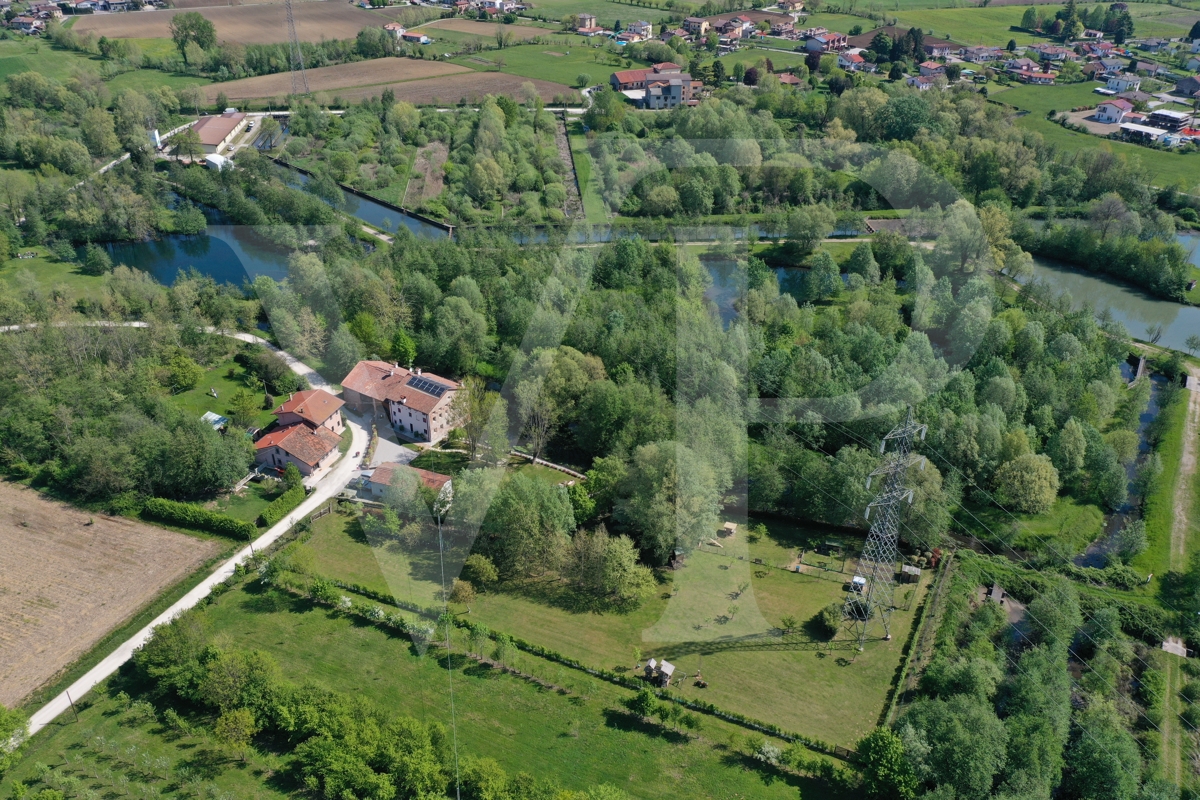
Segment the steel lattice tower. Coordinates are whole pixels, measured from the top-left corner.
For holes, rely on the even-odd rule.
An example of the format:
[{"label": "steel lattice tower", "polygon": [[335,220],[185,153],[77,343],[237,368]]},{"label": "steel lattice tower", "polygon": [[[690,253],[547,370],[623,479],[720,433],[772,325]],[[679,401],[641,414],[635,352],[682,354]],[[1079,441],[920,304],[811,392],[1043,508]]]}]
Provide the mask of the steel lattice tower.
[{"label": "steel lattice tower", "polygon": [[292,0],[285,0],[285,10],[288,29],[290,56],[291,84],[293,95],[307,95],[309,92],[302,54],[294,20]]},{"label": "steel lattice tower", "polygon": [[[867,506],[866,517],[872,523],[855,576],[850,585],[844,608],[844,617],[850,620],[850,626],[861,652],[873,628],[882,627],[883,640],[890,639],[890,614],[893,607],[896,566],[899,556],[898,539],[901,503],[912,503],[913,491],[903,485],[908,468],[919,461],[922,469],[925,465],[923,458],[911,452],[918,435],[923,441],[927,426],[916,423],[910,406],[905,421],[886,435],[880,446],[880,452],[887,454],[884,463],[872,472],[867,481],[868,490],[874,476],[884,476],[882,492]],[[895,444],[893,450],[888,454],[887,447],[889,440]]]}]

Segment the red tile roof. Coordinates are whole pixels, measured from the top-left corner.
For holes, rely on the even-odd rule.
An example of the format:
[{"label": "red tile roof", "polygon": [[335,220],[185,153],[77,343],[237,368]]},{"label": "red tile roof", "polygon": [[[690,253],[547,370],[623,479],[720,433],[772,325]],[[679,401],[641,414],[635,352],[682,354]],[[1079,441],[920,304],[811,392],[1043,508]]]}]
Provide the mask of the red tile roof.
[{"label": "red tile roof", "polygon": [[344,405],[344,401],[321,389],[296,392],[290,398],[271,412],[278,416],[284,413],[293,413],[316,426],[322,425]]},{"label": "red tile roof", "polygon": [[444,484],[451,481],[451,477],[441,474],[392,462],[383,462],[376,467],[369,480],[370,483],[379,484],[385,486],[390,486],[396,472],[405,469],[415,472],[423,485],[436,491],[441,489]]},{"label": "red tile roof", "polygon": [[275,445],[290,455],[313,467],[340,445],[340,437],[328,429],[323,427],[313,429],[301,423],[297,423],[272,432],[259,439],[255,444],[255,448],[260,451]]},{"label": "red tile roof", "polygon": [[[343,387],[379,401],[403,402],[407,406],[427,414],[451,397],[453,391],[460,388],[460,383],[426,372],[419,375],[404,368],[380,361],[360,361],[342,382]],[[422,384],[421,377],[433,384],[446,387],[445,391],[439,396],[417,389],[413,384]]]}]

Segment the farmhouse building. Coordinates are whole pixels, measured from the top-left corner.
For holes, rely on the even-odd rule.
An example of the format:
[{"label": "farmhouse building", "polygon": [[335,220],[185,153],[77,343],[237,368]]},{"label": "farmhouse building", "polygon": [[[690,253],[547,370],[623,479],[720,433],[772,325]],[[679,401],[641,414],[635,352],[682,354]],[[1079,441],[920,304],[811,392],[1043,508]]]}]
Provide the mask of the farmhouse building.
[{"label": "farmhouse building", "polygon": [[705,19],[697,17],[689,17],[684,20],[683,27],[690,34],[698,36],[703,36],[709,31],[709,22]]},{"label": "farmhouse building", "polygon": [[1036,85],[1053,85],[1055,82],[1055,77],[1053,73],[1047,72],[1019,72],[1014,75],[1024,83]]},{"label": "farmhouse building", "polygon": [[228,112],[218,115],[203,116],[191,125],[198,135],[203,151],[207,154],[215,154],[228,145],[241,130],[246,122],[246,114],[238,112]]},{"label": "farmhouse building", "polygon": [[649,68],[634,69],[615,72],[610,76],[610,84],[615,91],[623,92],[644,90],[648,79],[660,75],[678,75],[682,73],[682,66],[670,62],[662,62]]},{"label": "farmhouse building", "polygon": [[294,464],[305,477],[337,460],[340,437],[327,427],[312,428],[304,424],[295,424],[267,433],[255,443],[257,463],[282,470],[289,464]]},{"label": "farmhouse building", "polygon": [[400,39],[407,30],[401,23],[391,22],[384,25],[383,28],[396,39]]},{"label": "farmhouse building", "polygon": [[864,69],[866,65],[865,59],[859,53],[840,53],[838,56],[838,67],[848,71],[860,71]]},{"label": "farmhouse building", "polygon": [[366,485],[366,494],[375,499],[380,499],[388,487],[393,484],[396,473],[406,469],[414,472],[423,486],[437,492],[441,490],[444,485],[451,482],[451,477],[437,473],[404,465],[394,462],[383,462],[377,466],[368,479]]},{"label": "farmhouse building", "polygon": [[653,25],[649,22],[642,20],[638,20],[628,25],[627,32],[640,37],[644,40],[653,37]]},{"label": "farmhouse building", "polygon": [[1175,92],[1190,97],[1195,95],[1200,89],[1200,76],[1191,76],[1176,83],[1175,88]]},{"label": "farmhouse building", "polygon": [[306,424],[313,428],[324,427],[339,435],[344,427],[340,410],[345,404],[343,400],[323,390],[318,389],[297,392],[290,395],[288,400],[278,406],[272,413],[276,415],[281,426],[297,424]]},{"label": "farmhouse building", "polygon": [[370,409],[374,413],[383,411],[396,431],[407,438],[430,443],[441,441],[458,422],[451,410],[452,401],[460,385],[452,380],[419,370],[411,371],[397,365],[379,361],[360,361],[342,382],[345,401],[352,408],[360,412]]},{"label": "farmhouse building", "polygon": [[597,20],[596,16],[588,13],[581,13],[576,15],[576,30],[594,27],[597,25]]},{"label": "farmhouse building", "polygon": [[649,76],[645,82],[646,86],[643,107],[653,110],[671,109],[692,102],[694,95],[703,86],[702,82],[693,80],[688,73],[678,73],[659,76]]},{"label": "farmhouse building", "polygon": [[946,70],[944,65],[933,61],[926,61],[919,64],[919,71],[921,76],[932,76],[945,75]]}]

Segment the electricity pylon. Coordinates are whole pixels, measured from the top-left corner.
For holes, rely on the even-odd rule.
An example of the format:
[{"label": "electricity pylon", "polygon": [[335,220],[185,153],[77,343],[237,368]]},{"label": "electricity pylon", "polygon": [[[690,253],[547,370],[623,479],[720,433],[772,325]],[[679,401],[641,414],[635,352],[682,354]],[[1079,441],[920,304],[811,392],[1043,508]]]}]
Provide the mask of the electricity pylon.
[{"label": "electricity pylon", "polygon": [[302,53],[295,25],[292,0],[285,0],[285,9],[289,38],[289,56],[291,75],[292,95],[307,95],[309,91],[304,65]]},{"label": "electricity pylon", "polygon": [[[890,640],[890,615],[893,608],[896,565],[899,558],[898,539],[901,503],[912,503],[914,492],[903,484],[908,468],[919,462],[922,470],[926,464],[924,458],[911,452],[918,436],[924,440],[927,428],[915,421],[910,407],[905,422],[887,434],[880,445],[880,452],[887,454],[884,463],[872,472],[867,481],[868,490],[875,476],[884,476],[882,492],[866,507],[866,518],[873,522],[845,602],[844,615],[850,622],[851,629],[861,652],[872,630],[882,628],[882,639]],[[888,441],[894,444],[893,451],[887,453]]]}]

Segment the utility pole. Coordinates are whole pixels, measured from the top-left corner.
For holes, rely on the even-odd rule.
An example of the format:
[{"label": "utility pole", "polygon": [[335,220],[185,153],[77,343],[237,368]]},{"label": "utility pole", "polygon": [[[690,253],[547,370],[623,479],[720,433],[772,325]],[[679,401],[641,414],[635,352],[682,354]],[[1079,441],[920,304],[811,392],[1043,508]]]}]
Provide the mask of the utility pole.
[{"label": "utility pole", "polygon": [[292,95],[305,95],[310,94],[304,67],[303,57],[295,25],[292,0],[285,0],[285,11],[289,38],[291,81]]},{"label": "utility pole", "polygon": [[[873,471],[866,481],[868,490],[875,476],[884,476],[882,492],[868,505],[865,516],[872,524],[855,575],[851,582],[844,607],[844,617],[850,620],[850,626],[861,653],[871,632],[881,632],[883,640],[891,640],[890,615],[894,605],[894,596],[896,565],[899,558],[898,539],[901,503],[912,503],[914,492],[903,484],[909,467],[919,463],[924,470],[925,459],[912,453],[916,437],[925,438],[927,427],[916,422],[910,406],[905,421],[886,435],[880,445],[880,452],[887,455],[883,464]],[[886,451],[890,440],[894,446],[891,452]]]}]

